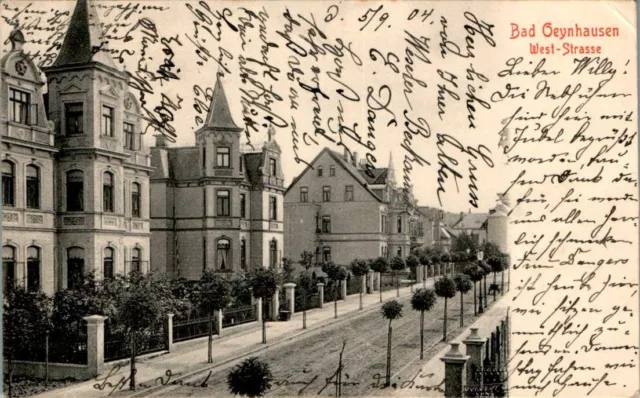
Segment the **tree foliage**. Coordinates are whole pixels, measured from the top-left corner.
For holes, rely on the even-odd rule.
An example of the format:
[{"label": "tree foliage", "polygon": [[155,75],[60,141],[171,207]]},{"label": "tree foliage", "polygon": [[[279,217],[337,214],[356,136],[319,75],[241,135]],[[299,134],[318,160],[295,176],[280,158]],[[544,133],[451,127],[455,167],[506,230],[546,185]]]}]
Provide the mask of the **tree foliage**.
[{"label": "tree foliage", "polygon": [[461,232],[463,233],[458,234],[454,242],[453,246],[452,251],[459,252],[466,252],[468,248],[471,254],[475,255],[478,249],[478,247],[470,234],[465,232]]},{"label": "tree foliage", "polygon": [[456,293],[456,285],[452,278],[448,277],[443,277],[435,281],[434,287],[436,295],[440,297],[447,298],[451,298],[455,297]]},{"label": "tree foliage", "polygon": [[202,273],[199,292],[197,298],[198,304],[202,311],[208,314],[225,308],[230,304],[232,299],[231,292],[231,283],[226,279],[211,269],[207,269]]},{"label": "tree foliage", "polygon": [[465,294],[471,290],[473,286],[471,280],[467,275],[463,274],[459,274],[455,276],[454,280],[456,288],[457,291],[463,294]]},{"label": "tree foliage", "polygon": [[405,260],[398,256],[395,256],[391,259],[390,264],[390,268],[394,271],[400,271],[405,269],[406,265]]},{"label": "tree foliage", "polygon": [[390,301],[386,302],[382,305],[381,309],[382,317],[388,320],[391,321],[401,318],[403,316],[402,311],[404,305],[395,300]]},{"label": "tree foliage", "polygon": [[379,256],[371,262],[370,267],[374,272],[383,273],[388,272],[389,268],[389,263],[386,257]]},{"label": "tree foliage", "polygon": [[501,255],[497,256],[493,256],[488,258],[487,262],[491,269],[491,272],[497,273],[505,270],[507,266],[507,264],[505,256]]},{"label": "tree foliage", "polygon": [[445,252],[441,254],[440,258],[440,262],[444,263],[448,263],[452,262],[452,258],[450,254],[447,252]]},{"label": "tree foliage", "polygon": [[278,276],[272,269],[260,268],[256,268],[251,275],[249,281],[253,294],[254,298],[261,298],[266,301],[267,300],[274,296],[277,291],[278,285]]},{"label": "tree foliage", "polygon": [[274,378],[267,363],[261,361],[256,357],[250,357],[232,369],[227,376],[227,382],[229,390],[232,394],[247,397],[261,397],[270,389]]},{"label": "tree foliage", "polygon": [[345,267],[341,266],[330,261],[324,263],[322,267],[323,272],[327,273],[328,278],[334,281],[338,281],[345,280],[347,277],[348,273]]},{"label": "tree foliage", "polygon": [[356,276],[360,277],[365,275],[368,274],[369,270],[370,270],[369,265],[366,260],[356,258],[352,261],[350,266],[351,268],[351,272]]},{"label": "tree foliage", "polygon": [[477,282],[481,280],[482,280],[483,276],[484,275],[482,270],[475,264],[472,264],[465,268],[464,273],[464,274],[468,276],[472,282]]},{"label": "tree foliage", "polygon": [[301,258],[300,263],[306,271],[307,270],[308,270],[313,266],[314,262],[314,254],[306,250],[301,253]]},{"label": "tree foliage", "polygon": [[416,268],[420,265],[420,261],[419,259],[416,255],[412,254],[408,256],[407,257],[405,261],[406,261],[406,266],[411,269],[415,269]]},{"label": "tree foliage", "polygon": [[288,282],[293,282],[294,280],[294,276],[295,268],[293,260],[287,257],[283,258],[282,276],[283,282],[287,283]]},{"label": "tree foliage", "polygon": [[436,303],[437,298],[434,290],[421,288],[415,291],[411,299],[411,303],[413,310],[418,311],[430,311]]}]

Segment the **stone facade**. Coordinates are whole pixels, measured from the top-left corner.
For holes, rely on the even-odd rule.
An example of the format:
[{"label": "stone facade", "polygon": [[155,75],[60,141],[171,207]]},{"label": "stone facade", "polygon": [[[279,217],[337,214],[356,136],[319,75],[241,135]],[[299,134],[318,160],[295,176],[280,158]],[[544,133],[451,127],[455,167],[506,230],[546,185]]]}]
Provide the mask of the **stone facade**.
[{"label": "stone facade", "polygon": [[397,188],[391,158],[388,168],[373,169],[368,175],[363,166],[357,163],[357,158],[346,153],[340,154],[325,147],[306,169],[294,180],[285,193],[285,235],[286,239],[285,256],[297,261],[304,250],[314,253],[318,264],[328,260],[341,264],[347,264],[355,258],[374,258],[380,256],[392,257],[398,255],[406,258],[412,247],[423,245],[423,214],[419,212],[411,191],[405,196],[402,188]]},{"label": "stone facade", "polygon": [[284,177],[280,159],[281,150],[275,139],[275,130],[270,125],[267,142],[260,149],[249,151],[241,150],[240,137],[242,130],[233,122],[220,76],[218,75],[209,112],[205,123],[195,134],[196,147],[168,147],[163,137],[158,135],[156,145],[152,149],[152,165],[156,168],[151,178],[152,262],[160,270],[189,279],[198,279],[206,268],[232,274],[244,268],[261,267],[275,267],[281,264],[284,241],[283,208]]},{"label": "stone facade", "polygon": [[49,294],[69,287],[75,274],[94,271],[98,278],[127,272],[135,268],[145,271],[149,270],[150,237],[149,228],[149,194],[150,157],[140,145],[141,117],[136,99],[127,90],[127,76],[116,68],[109,55],[103,51],[92,51],[97,45],[102,45],[98,19],[85,0],[80,0],[76,5],[59,56],[53,65],[43,70],[46,77],[47,99],[43,95],[45,82],[41,80],[39,70],[22,52],[23,37],[20,31],[11,32],[12,50],[3,57],[1,63],[3,84],[10,88],[0,94],[0,123],[2,141],[3,181],[3,263],[5,279],[14,278],[12,282],[40,289]]}]

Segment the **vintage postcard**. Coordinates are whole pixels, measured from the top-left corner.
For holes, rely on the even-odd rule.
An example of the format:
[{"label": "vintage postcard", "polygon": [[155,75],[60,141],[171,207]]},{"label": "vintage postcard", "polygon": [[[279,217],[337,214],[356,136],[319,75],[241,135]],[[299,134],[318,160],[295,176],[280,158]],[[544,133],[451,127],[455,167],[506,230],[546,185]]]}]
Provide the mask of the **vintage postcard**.
[{"label": "vintage postcard", "polygon": [[3,393],[6,397],[607,397],[636,397],[640,391],[637,23],[635,1],[444,1],[54,0],[5,0],[0,3],[0,125],[2,192]]}]

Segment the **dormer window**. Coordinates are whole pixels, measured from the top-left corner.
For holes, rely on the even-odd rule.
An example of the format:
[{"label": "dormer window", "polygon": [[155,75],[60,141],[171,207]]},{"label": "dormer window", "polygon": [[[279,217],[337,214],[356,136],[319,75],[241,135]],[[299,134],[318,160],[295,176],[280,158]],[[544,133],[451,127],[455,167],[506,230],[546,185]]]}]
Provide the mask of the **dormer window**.
[{"label": "dormer window", "polygon": [[270,176],[276,177],[277,168],[276,159],[272,158],[269,159],[269,164]]},{"label": "dormer window", "polygon": [[30,93],[15,89],[10,88],[10,120],[17,123],[24,124],[28,124],[30,120],[29,113],[31,103],[30,100]]},{"label": "dormer window", "polygon": [[226,168],[230,167],[230,148],[228,147],[217,147],[216,154],[216,166],[218,167],[222,167]]},{"label": "dormer window", "polygon": [[102,135],[110,137],[114,136],[113,122],[114,116],[114,109],[111,107],[106,105],[102,107],[102,123],[101,127]]},{"label": "dormer window", "polygon": [[83,104],[79,102],[80,103],[69,103],[65,104],[65,110],[66,132],[67,135],[73,135],[84,134],[83,123]]}]

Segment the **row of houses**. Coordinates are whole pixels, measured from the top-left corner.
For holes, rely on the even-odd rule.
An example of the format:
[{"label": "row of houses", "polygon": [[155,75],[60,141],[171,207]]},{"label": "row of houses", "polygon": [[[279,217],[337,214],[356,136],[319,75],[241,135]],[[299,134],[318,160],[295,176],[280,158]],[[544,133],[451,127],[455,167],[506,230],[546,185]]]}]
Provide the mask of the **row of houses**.
[{"label": "row of houses", "polygon": [[137,99],[128,89],[128,76],[117,68],[108,51],[93,51],[104,47],[98,17],[87,0],[78,0],[59,54],[54,64],[41,70],[23,53],[24,35],[17,29],[10,33],[11,50],[0,59],[1,77],[4,89],[0,94],[0,134],[2,146],[2,247],[4,284],[19,284],[49,293],[69,288],[83,272],[94,271],[98,278],[109,278],[118,273],[158,271],[190,279],[198,278],[206,267],[231,274],[249,266],[280,267],[283,257],[298,259],[302,251],[314,252],[317,263],[329,260],[344,264],[356,257],[407,256],[413,248],[427,245],[449,248],[459,232],[469,233],[480,243],[494,236],[506,249],[506,211],[490,214],[448,214],[438,209],[419,206],[412,193],[398,187],[391,157],[388,166],[367,173],[355,154],[341,153],[325,148],[287,188],[275,128],[268,127],[264,144],[247,150],[241,143],[243,129],[234,122],[220,75],[216,77],[212,100],[205,123],[194,133],[195,145],[187,147],[170,146],[161,134],[153,147],[146,148],[140,135],[143,130],[141,110]]}]

